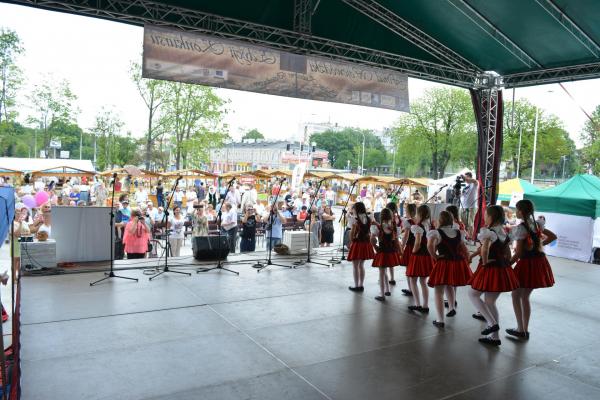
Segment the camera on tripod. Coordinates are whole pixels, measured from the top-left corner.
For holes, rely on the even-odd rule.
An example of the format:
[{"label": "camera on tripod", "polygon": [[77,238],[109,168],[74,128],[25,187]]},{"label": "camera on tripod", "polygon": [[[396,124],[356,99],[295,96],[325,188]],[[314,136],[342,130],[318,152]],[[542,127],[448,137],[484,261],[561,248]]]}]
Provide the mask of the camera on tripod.
[{"label": "camera on tripod", "polygon": [[457,176],[456,179],[455,183],[453,186],[454,196],[456,197],[460,197],[462,190],[466,185],[465,180],[463,176]]}]

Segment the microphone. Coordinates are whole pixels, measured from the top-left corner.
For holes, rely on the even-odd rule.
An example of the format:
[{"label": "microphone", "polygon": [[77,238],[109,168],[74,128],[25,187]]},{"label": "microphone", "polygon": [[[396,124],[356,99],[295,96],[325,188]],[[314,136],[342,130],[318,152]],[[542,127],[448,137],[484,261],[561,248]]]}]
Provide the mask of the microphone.
[{"label": "microphone", "polygon": [[445,184],[439,188],[442,189],[450,185],[448,184]]},{"label": "microphone", "polygon": [[231,178],[231,179],[228,183],[228,185],[230,185],[237,179],[235,177]]}]

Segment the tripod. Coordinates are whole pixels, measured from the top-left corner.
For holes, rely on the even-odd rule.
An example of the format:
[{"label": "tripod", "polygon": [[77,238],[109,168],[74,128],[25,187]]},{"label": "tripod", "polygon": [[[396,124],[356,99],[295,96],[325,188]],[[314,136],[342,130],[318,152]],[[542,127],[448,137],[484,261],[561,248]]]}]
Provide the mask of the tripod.
[{"label": "tripod", "polygon": [[164,251],[165,257],[163,270],[157,273],[149,278],[150,281],[165,273],[174,273],[191,276],[191,274],[186,272],[180,271],[170,270],[168,264],[169,253],[171,252],[171,246],[169,240],[169,234],[170,230],[168,226],[169,219],[169,215],[168,208],[172,201],[179,182],[182,178],[182,176],[178,176],[172,188],[171,193],[164,211],[163,222],[166,226],[165,233],[166,242]]},{"label": "tripod", "polygon": [[282,184],[287,179],[283,176],[278,183],[279,184],[279,188],[273,201],[271,205],[269,216],[269,222],[267,227],[270,232],[268,239],[268,257],[264,264],[259,261],[251,266],[257,269],[257,273],[261,271],[269,266],[273,265],[282,267],[287,268],[294,268],[294,266],[272,263],[272,251],[273,243],[272,230],[275,219],[276,208],[281,191]]},{"label": "tripod", "polygon": [[[341,262],[346,260],[345,253],[345,246],[344,242],[345,238],[346,229],[345,226],[342,232],[341,256],[339,259],[332,257],[329,261],[333,264],[340,264]],[[346,200],[343,208],[342,213],[338,221],[341,225],[342,220],[343,220],[347,213],[347,208],[353,191],[356,184],[359,180],[354,180],[349,191],[348,196]]]},{"label": "tripod", "polygon": [[228,185],[224,195],[221,200],[217,217],[218,241],[218,258],[216,267],[202,268],[198,268],[196,271],[197,273],[206,272],[214,270],[222,270],[239,275],[239,272],[234,271],[223,267],[224,261],[223,263],[220,257],[222,246],[221,241],[222,235],[221,229],[222,217],[222,209],[225,202],[226,197],[229,192],[232,185],[236,178],[234,176],[228,183]]},{"label": "tripod", "polygon": [[296,266],[308,264],[308,263],[312,264],[316,264],[326,266],[331,266],[331,263],[326,263],[316,262],[311,260],[311,240],[312,232],[310,226],[312,222],[312,211],[314,203],[318,195],[320,188],[322,184],[325,179],[321,179],[318,183],[315,193],[315,195],[311,201],[307,215],[307,219],[309,220],[309,229],[307,255],[307,259],[304,261],[298,261],[294,263]]},{"label": "tripod", "polygon": [[119,276],[114,273],[114,220],[115,216],[114,211],[115,184],[117,173],[113,173],[112,186],[111,205],[110,214],[110,247],[110,270],[108,273],[104,273],[105,277],[98,280],[90,283],[90,286],[93,286],[101,282],[111,278],[118,278],[122,279],[131,280],[138,282],[138,278],[132,278],[123,276]]}]

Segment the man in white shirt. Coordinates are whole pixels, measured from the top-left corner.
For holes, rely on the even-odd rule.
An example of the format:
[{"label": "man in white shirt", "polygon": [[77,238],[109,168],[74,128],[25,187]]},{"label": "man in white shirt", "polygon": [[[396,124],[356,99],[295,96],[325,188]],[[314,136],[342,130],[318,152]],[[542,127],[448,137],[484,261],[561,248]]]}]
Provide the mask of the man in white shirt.
[{"label": "man in white shirt", "polygon": [[325,194],[325,196],[327,204],[328,205],[332,207],[334,203],[335,197],[335,192],[329,187],[327,187]]},{"label": "man in white shirt", "polygon": [[232,209],[237,210],[240,204],[240,198],[239,193],[235,186],[232,186],[226,197],[226,202],[230,203]]},{"label": "man in white shirt", "polygon": [[148,215],[151,219],[152,221],[156,221],[158,214],[158,209],[153,207],[153,203],[152,201],[148,201],[147,204],[147,208],[146,210]]},{"label": "man in white shirt", "polygon": [[223,234],[227,236],[229,245],[230,252],[235,253],[236,244],[237,236],[237,228],[238,224],[237,217],[238,217],[237,212],[230,203],[226,202],[224,205],[221,217],[221,229]]},{"label": "man in white shirt", "polygon": [[478,207],[478,198],[479,184],[477,180],[473,178],[472,172],[468,172],[461,176],[465,181],[466,185],[462,190],[460,201],[461,219],[465,225],[469,238],[473,238],[473,230],[474,220]]},{"label": "man in white shirt", "polygon": [[148,200],[148,195],[144,187],[142,186],[138,186],[134,196],[136,203],[139,207],[143,204],[145,204]]},{"label": "man in white shirt", "polygon": [[174,206],[180,207],[181,208],[183,202],[184,194],[179,186],[177,188],[174,194],[173,195],[173,200]]}]

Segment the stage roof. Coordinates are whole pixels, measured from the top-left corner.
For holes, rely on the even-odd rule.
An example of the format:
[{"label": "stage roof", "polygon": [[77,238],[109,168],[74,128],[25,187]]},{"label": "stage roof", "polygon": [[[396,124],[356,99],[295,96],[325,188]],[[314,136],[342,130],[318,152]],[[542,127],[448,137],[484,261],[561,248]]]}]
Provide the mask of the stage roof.
[{"label": "stage roof", "polygon": [[91,16],[139,25],[147,23],[237,39],[297,53],[318,55],[406,72],[409,76],[467,87],[487,86],[489,81],[478,77],[484,71],[494,71],[504,78],[491,81],[512,87],[600,77],[600,2],[596,0],[370,0],[198,0],[161,1],[139,0],[0,0],[7,2]]}]

